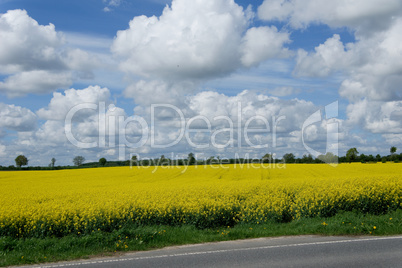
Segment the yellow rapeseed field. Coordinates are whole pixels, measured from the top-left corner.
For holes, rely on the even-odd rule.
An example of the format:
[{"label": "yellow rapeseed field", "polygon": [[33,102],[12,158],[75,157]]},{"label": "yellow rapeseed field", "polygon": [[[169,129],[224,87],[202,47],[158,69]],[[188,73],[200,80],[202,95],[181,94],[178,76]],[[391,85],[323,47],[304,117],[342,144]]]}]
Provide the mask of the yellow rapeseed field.
[{"label": "yellow rapeseed field", "polygon": [[261,223],[272,220],[282,222],[288,221],[302,217],[331,216],[342,210],[355,210],[372,213],[380,213],[402,208],[401,200],[402,192],[402,164],[389,163],[367,164],[342,164],[335,168],[324,164],[298,164],[268,167],[245,165],[172,167],[129,167],[50,171],[0,172],[0,235],[23,237],[63,236],[71,233],[82,234],[100,231],[111,231],[131,224],[146,225],[159,224],[174,225],[191,224],[201,228],[233,225],[239,223]]}]

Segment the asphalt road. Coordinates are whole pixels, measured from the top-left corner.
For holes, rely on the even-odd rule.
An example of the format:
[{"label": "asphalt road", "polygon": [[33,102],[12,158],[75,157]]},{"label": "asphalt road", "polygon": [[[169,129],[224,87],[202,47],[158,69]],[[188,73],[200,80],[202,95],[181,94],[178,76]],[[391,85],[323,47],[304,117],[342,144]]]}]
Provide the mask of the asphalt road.
[{"label": "asphalt road", "polygon": [[96,259],[31,266],[29,267],[44,267],[48,268],[61,267],[103,268],[110,267],[232,267],[353,267],[402,267],[402,236],[380,237],[336,237],[314,236],[296,236],[292,237],[266,238],[223,242],[173,247],[153,251],[129,253],[119,257]]}]

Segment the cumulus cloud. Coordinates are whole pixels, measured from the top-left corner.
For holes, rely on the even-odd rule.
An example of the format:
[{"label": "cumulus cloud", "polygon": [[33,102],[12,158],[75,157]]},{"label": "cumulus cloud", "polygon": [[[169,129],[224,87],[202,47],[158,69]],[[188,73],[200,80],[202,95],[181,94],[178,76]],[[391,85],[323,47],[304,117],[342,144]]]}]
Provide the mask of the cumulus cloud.
[{"label": "cumulus cloud", "polygon": [[189,106],[193,114],[204,116],[212,121],[215,117],[222,116],[228,116],[234,121],[238,121],[238,109],[241,109],[242,123],[243,127],[249,119],[258,116],[262,116],[268,120],[272,120],[272,116],[278,118],[282,116],[286,117],[286,121],[282,122],[276,131],[281,132],[290,132],[296,129],[300,129],[303,121],[318,108],[311,102],[296,99],[288,100],[282,100],[278,98],[256,93],[256,92],[246,90],[234,96],[229,96],[211,91],[205,91],[197,94],[189,99]]},{"label": "cumulus cloud", "polygon": [[0,15],[0,37],[2,41],[0,44],[0,71],[4,73],[8,72],[15,73],[13,72],[34,70],[38,68],[48,69],[52,68],[57,69],[65,69],[63,62],[57,54],[55,50],[63,44],[63,36],[57,33],[53,24],[50,24],[46,26],[40,25],[34,20],[30,18],[25,10],[11,10],[6,13]]},{"label": "cumulus cloud", "polygon": [[49,120],[44,123],[37,131],[32,133],[29,140],[27,138],[25,141],[27,145],[28,140],[31,146],[34,146],[39,143],[43,146],[43,145],[48,146],[56,146],[65,145],[67,142],[67,140],[64,129],[64,122],[58,121]]},{"label": "cumulus cloud", "polygon": [[[109,89],[98,86],[91,86],[81,90],[71,89],[65,90],[64,93],[55,92],[47,108],[42,108],[36,112],[40,119],[51,120],[65,120],[67,113],[75,106],[81,104],[86,104],[90,103],[98,105],[101,103],[105,103],[105,105],[109,105],[111,103],[110,98],[110,93]],[[93,110],[89,110],[85,109],[83,116],[89,114],[97,113]]]},{"label": "cumulus cloud", "polygon": [[355,43],[349,43],[345,45],[341,42],[339,35],[335,35],[324,43],[315,48],[315,52],[309,53],[303,50],[299,50],[296,64],[295,73],[302,76],[327,76],[335,72],[341,72],[348,77],[343,82],[339,91],[340,95],[352,101],[357,101],[365,97],[375,100],[389,101],[402,98],[402,96],[399,86],[402,79],[402,39],[399,34],[402,30],[402,17],[395,20],[393,25],[387,30],[379,33],[375,36],[371,36],[367,38],[362,38]]},{"label": "cumulus cloud", "polygon": [[[59,144],[66,146],[77,146],[74,140],[84,143],[88,143],[99,141],[101,134],[105,137],[113,136],[115,138],[119,133],[119,127],[116,125],[120,117],[125,120],[127,116],[124,110],[113,105],[110,96],[110,91],[106,88],[102,88],[98,86],[91,86],[82,90],[70,89],[63,92],[65,93],[54,93],[52,98],[47,108],[43,108],[37,111],[37,115],[42,119],[47,120],[38,130],[28,137],[23,137],[25,141],[34,144],[36,139],[40,141],[45,140],[47,136],[52,137],[44,143]],[[71,131],[72,137],[65,134],[67,130]],[[68,112],[73,117],[66,120]],[[100,144],[98,150],[102,149]],[[57,134],[57,138],[52,136]]]},{"label": "cumulus cloud", "polygon": [[297,51],[296,64],[294,71],[295,76],[322,77],[338,74],[344,78],[339,88],[339,95],[350,102],[347,111],[349,125],[356,124],[373,133],[399,133],[402,119],[394,115],[399,113],[402,94],[400,87],[402,80],[402,39],[400,34],[402,30],[402,2],[394,0],[382,1],[378,0],[362,1],[326,1],[310,0],[306,1],[296,0],[266,0],[259,8],[258,13],[259,17],[269,21],[276,20],[288,22],[290,26],[296,29],[305,28],[312,24],[325,24],[333,28],[346,27],[354,34],[356,41],[345,44],[337,33],[310,52],[301,49]]},{"label": "cumulus cloud", "polygon": [[21,131],[23,132],[27,131],[31,131],[35,129],[37,124],[37,118],[35,114],[30,110],[19,106],[11,105],[0,103],[0,128],[17,131]]},{"label": "cumulus cloud", "polygon": [[360,125],[373,133],[398,133],[398,134],[402,132],[402,101],[380,102],[382,101],[370,101],[366,99],[350,104],[347,108],[347,114],[349,119],[349,123],[353,125]]},{"label": "cumulus cloud", "polygon": [[125,89],[124,94],[125,97],[134,99],[136,103],[140,104],[142,106],[149,106],[152,104],[163,103],[167,103],[176,105],[181,106],[181,104],[185,99],[186,94],[193,92],[198,88],[196,83],[188,81],[171,83],[160,80],[153,80],[149,81],[141,80],[137,82],[132,84]]},{"label": "cumulus cloud", "polygon": [[319,23],[326,24],[332,27],[349,27],[359,32],[359,35],[368,35],[378,30],[386,29],[393,20],[393,16],[398,16],[402,14],[402,3],[398,0],[358,0],[352,1],[344,0],[332,1],[310,0],[265,0],[262,5],[258,8],[258,15],[261,19],[270,21],[273,20],[285,21],[289,23],[292,28],[307,28],[310,24]]},{"label": "cumulus cloud", "polygon": [[336,34],[331,38],[330,38],[324,43],[315,48],[315,53],[308,53],[304,50],[300,49],[297,55],[297,64],[295,68],[294,73],[299,76],[313,76],[322,77],[330,75],[333,72],[341,70],[345,67],[350,65],[347,59],[349,55],[345,50],[344,44],[340,40],[340,36]]},{"label": "cumulus cloud", "polygon": [[244,66],[248,67],[252,66],[257,65],[263,61],[270,58],[281,57],[281,56],[286,57],[290,54],[286,48],[283,48],[283,45],[290,42],[289,34],[284,32],[278,32],[277,28],[273,26],[269,27],[254,27],[248,30],[245,35],[243,39],[244,45],[242,49],[242,56],[241,61]]},{"label": "cumulus cloud", "polygon": [[41,25],[29,16],[25,10],[10,10],[4,14],[0,14],[0,46],[0,73],[7,76],[3,82],[0,81],[0,92],[4,92],[8,95],[12,97],[24,95],[30,93],[45,93],[53,91],[60,88],[66,88],[72,84],[74,75],[80,78],[91,78],[92,70],[99,62],[96,58],[81,50],[62,47],[65,43],[63,35],[55,30],[54,24],[45,25]]},{"label": "cumulus cloud", "polygon": [[[89,156],[110,154],[112,149],[116,151],[119,132],[119,118],[124,120],[128,117],[123,109],[113,105],[110,96],[110,91],[106,88],[102,88],[99,86],[91,86],[84,89],[70,89],[66,90],[62,93],[54,93],[53,97],[46,108],[42,108],[36,112],[37,115],[30,113],[36,120],[28,117],[24,120],[30,123],[35,122],[38,118],[46,121],[37,128],[26,129],[26,132],[18,132],[17,138],[10,141],[6,148],[23,151],[28,155],[36,155],[40,154],[35,160],[37,164],[43,165],[43,161],[47,161],[56,156],[59,164],[71,164],[72,156],[77,155],[86,155],[90,161]],[[70,122],[65,123],[66,114],[79,104],[91,104],[91,108],[87,109],[77,110]],[[79,146],[74,140],[86,144],[94,142],[99,143],[94,148],[86,149]],[[128,134],[134,135],[136,130],[130,124]],[[8,123],[7,129],[17,128],[9,123]],[[101,135],[103,134],[105,142],[100,143]],[[67,131],[71,131],[72,136],[67,136]],[[15,122],[15,120],[8,119],[7,122]],[[5,117],[0,113],[2,119],[12,116]],[[62,153],[58,148],[63,148]],[[0,127],[4,126],[0,122]],[[92,159],[94,162],[98,159]]]},{"label": "cumulus cloud", "polygon": [[248,67],[259,63],[267,59],[286,55],[286,50],[282,46],[289,41],[288,33],[278,32],[275,27],[248,28],[253,15],[250,9],[244,10],[232,0],[204,1],[196,1],[174,0],[171,5],[166,7],[160,17],[150,17],[142,16],[136,17],[131,21],[129,29],[118,32],[112,47],[112,52],[122,60],[120,67],[125,72],[155,79],[174,80],[184,80],[205,79],[222,76],[244,66]]},{"label": "cumulus cloud", "polygon": [[49,71],[35,70],[36,71],[21,72],[11,76],[7,77],[4,82],[0,82],[0,90],[5,92],[11,97],[16,97],[25,95],[31,93],[47,93],[59,88],[63,88],[72,83],[72,74],[68,72],[53,72]]},{"label": "cumulus cloud", "polygon": [[400,144],[402,143],[402,134],[386,134],[382,135],[384,139],[385,139],[387,143],[391,145]]},{"label": "cumulus cloud", "polygon": [[397,133],[401,131],[402,117],[391,117],[391,111],[399,113],[402,94],[400,87],[402,80],[402,40],[400,34],[402,30],[402,18],[397,18],[389,29],[368,37],[362,37],[355,43],[343,44],[338,36],[336,35],[317,47],[313,53],[308,53],[304,51],[299,51],[295,71],[298,75],[313,76],[326,76],[334,72],[340,72],[347,77],[340,85],[339,94],[350,101],[347,112],[350,124],[359,123],[364,128],[374,133]]}]

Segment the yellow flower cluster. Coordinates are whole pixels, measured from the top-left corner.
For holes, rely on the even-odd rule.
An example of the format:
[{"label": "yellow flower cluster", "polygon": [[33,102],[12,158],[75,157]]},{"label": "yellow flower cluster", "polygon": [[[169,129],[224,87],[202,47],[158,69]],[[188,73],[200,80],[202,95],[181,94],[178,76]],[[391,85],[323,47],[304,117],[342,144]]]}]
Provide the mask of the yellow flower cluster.
[{"label": "yellow flower cluster", "polygon": [[134,224],[139,225],[151,225],[155,224],[174,225],[190,224],[202,228],[225,226],[232,226],[238,223],[263,223],[269,221],[285,222],[302,217],[331,216],[342,210],[348,211],[355,210],[371,213],[381,213],[401,208],[402,190],[402,164],[389,163],[367,164],[340,164],[336,168],[323,164],[289,164],[285,166],[238,165],[216,166],[162,167],[128,167],[49,171],[0,172],[0,234],[18,237],[31,237],[62,236],[70,234],[80,235],[100,231],[110,231]]}]

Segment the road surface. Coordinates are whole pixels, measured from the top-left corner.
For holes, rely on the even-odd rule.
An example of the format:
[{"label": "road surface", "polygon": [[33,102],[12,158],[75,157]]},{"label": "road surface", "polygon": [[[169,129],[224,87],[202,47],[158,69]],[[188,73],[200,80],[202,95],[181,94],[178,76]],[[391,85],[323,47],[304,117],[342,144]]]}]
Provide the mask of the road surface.
[{"label": "road surface", "polygon": [[69,262],[64,262],[30,266],[31,267],[59,268],[64,267],[95,268],[118,267],[122,268],[129,267],[236,267],[357,267],[402,267],[402,236],[379,237],[305,236],[294,236],[292,237],[264,238],[192,245],[172,247],[152,251],[128,253],[121,256]]}]

